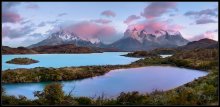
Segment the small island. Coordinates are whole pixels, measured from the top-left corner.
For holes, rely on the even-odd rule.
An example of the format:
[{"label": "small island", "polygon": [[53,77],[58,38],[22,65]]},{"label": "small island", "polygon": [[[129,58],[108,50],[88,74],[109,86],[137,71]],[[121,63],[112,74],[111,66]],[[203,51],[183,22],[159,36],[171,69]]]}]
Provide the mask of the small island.
[{"label": "small island", "polygon": [[5,63],[15,64],[26,65],[34,63],[38,63],[39,61],[28,58],[15,58],[13,59],[8,61]]}]

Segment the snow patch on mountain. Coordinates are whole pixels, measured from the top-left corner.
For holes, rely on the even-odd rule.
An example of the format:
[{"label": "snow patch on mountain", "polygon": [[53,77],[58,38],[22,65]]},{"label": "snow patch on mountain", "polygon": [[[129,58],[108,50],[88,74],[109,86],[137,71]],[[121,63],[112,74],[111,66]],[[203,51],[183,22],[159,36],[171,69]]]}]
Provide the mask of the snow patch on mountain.
[{"label": "snow patch on mountain", "polygon": [[96,38],[92,38],[91,40],[90,38],[90,42],[94,44],[97,44],[102,42],[100,40]]}]

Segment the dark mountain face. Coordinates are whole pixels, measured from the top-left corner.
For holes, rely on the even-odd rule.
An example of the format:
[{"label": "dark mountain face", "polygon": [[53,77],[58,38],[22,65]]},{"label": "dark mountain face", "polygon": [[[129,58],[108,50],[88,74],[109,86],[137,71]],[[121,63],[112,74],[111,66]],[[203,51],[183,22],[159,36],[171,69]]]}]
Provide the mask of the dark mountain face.
[{"label": "dark mountain face", "polygon": [[184,45],[188,43],[188,40],[184,39],[180,33],[181,32],[166,31],[162,30],[154,32],[156,33],[154,34],[149,34],[145,31],[143,30],[139,32],[135,29],[133,30],[126,30],[126,31],[123,38],[110,45],[110,47],[111,47],[123,50],[130,51],[146,50],[150,50],[158,48],[172,48]]},{"label": "dark mountain face", "polygon": [[217,44],[213,44],[207,47],[208,49],[219,48],[219,42],[215,43]]},{"label": "dark mountain face", "polygon": [[218,48],[218,42],[211,39],[205,38],[206,39],[202,39],[197,41],[190,42],[186,45],[179,47],[178,48],[178,49],[185,50],[201,49],[210,48]]},{"label": "dark mountain face", "polygon": [[165,34],[161,33],[163,34],[156,39],[160,42],[158,43],[162,45],[167,45],[167,47],[174,47],[186,45],[189,41],[183,38],[180,32],[172,32],[168,33],[168,31],[163,31],[164,33]]},{"label": "dark mountain face", "polygon": [[132,38],[124,38],[120,40],[115,42],[107,47],[112,48],[114,48],[119,49],[125,51],[130,51],[141,50],[141,46],[142,44],[138,41]]}]

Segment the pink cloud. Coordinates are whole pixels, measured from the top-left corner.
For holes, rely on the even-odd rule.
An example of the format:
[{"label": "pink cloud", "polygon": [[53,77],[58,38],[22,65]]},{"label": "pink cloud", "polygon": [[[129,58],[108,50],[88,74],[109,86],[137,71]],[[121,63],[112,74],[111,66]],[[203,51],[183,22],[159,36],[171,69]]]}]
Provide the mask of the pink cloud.
[{"label": "pink cloud", "polygon": [[105,10],[107,11],[104,11],[100,14],[108,17],[115,17],[116,15],[113,11],[109,10]]},{"label": "pink cloud", "polygon": [[124,23],[128,24],[135,20],[140,19],[140,16],[132,15],[128,17],[124,22]]},{"label": "pink cloud", "polygon": [[113,21],[110,20],[104,19],[97,19],[96,20],[92,20],[90,21],[103,24],[107,24]]},{"label": "pink cloud", "polygon": [[175,24],[170,24],[169,21],[162,21],[152,20],[148,20],[150,21],[145,21],[140,23],[134,24],[128,26],[129,29],[133,29],[134,27],[138,30],[144,30],[150,33],[153,33],[158,30],[167,30],[178,31],[184,28],[183,26]]},{"label": "pink cloud", "polygon": [[2,5],[2,23],[16,23],[21,21],[22,19],[20,15],[15,11],[14,7],[20,4],[19,2],[3,2]]},{"label": "pink cloud", "polygon": [[135,28],[139,31],[144,29],[145,27],[145,25],[140,23],[141,24],[133,24],[128,26],[128,30],[129,29],[131,30]]},{"label": "pink cloud", "polygon": [[189,40],[193,41],[197,41],[204,38],[210,38],[208,39],[218,40],[217,36],[218,38],[218,31],[216,30],[213,31],[207,31],[202,34],[197,35],[189,39]]},{"label": "pink cloud", "polygon": [[64,27],[64,30],[71,32],[73,32],[77,34],[80,38],[85,39],[89,39],[102,37],[115,35],[116,33],[115,27],[114,29],[112,26],[104,25],[99,25],[93,22],[89,21],[82,21],[84,22],[80,22],[76,24],[74,24]]},{"label": "pink cloud", "polygon": [[168,10],[172,9],[177,10],[176,5],[176,3],[174,2],[152,2],[151,4],[146,7],[145,8],[143,13],[141,13],[142,16],[148,19],[149,19],[161,16],[162,15],[167,12],[168,12]]},{"label": "pink cloud", "polygon": [[2,22],[4,23],[5,22],[16,23],[21,21],[22,19],[20,15],[16,13],[12,12],[4,12],[6,13],[2,13]]}]

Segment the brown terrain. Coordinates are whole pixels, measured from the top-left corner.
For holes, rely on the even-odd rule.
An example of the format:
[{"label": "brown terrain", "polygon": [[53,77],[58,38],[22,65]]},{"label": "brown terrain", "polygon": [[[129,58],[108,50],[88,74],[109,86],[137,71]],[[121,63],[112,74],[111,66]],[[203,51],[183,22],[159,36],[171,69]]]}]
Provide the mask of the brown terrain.
[{"label": "brown terrain", "polygon": [[66,44],[62,45],[48,46],[41,46],[33,48],[31,49],[41,54],[50,53],[48,54],[55,53],[95,53],[100,52],[100,51],[87,47],[78,47],[72,44]]},{"label": "brown terrain", "polygon": [[102,52],[98,49],[95,49],[87,47],[78,47],[72,44],[66,44],[64,45],[48,46],[41,46],[33,48],[27,48],[23,47],[13,48],[6,46],[2,46],[2,54],[44,54],[49,53],[47,54],[56,53],[97,53]]},{"label": "brown terrain", "polygon": [[34,50],[23,47],[13,48],[6,46],[2,46],[2,54],[35,54],[39,53],[35,51]]},{"label": "brown terrain", "polygon": [[213,39],[203,38],[205,39],[201,39],[197,41],[193,41],[188,43],[188,44],[184,46],[178,47],[178,50],[189,50],[198,49],[213,48],[218,48],[218,41],[212,40]]}]

